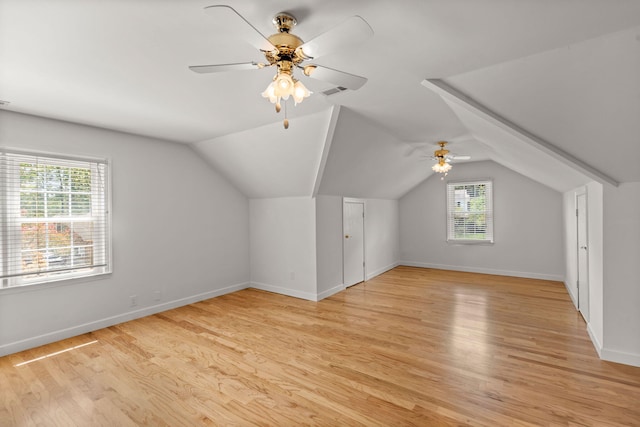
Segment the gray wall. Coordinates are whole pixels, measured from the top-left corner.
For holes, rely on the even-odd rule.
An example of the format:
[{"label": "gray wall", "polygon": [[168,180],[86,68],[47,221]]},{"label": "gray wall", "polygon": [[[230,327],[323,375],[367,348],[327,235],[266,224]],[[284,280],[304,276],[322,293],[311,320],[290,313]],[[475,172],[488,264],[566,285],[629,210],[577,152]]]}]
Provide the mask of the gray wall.
[{"label": "gray wall", "polygon": [[342,197],[336,196],[321,196],[316,197],[316,237],[317,249],[316,253],[317,261],[317,289],[319,300],[343,289],[343,226]]},{"label": "gray wall", "polygon": [[[0,355],[31,347],[195,301],[246,287],[249,281],[249,207],[247,199],[201,159],[188,146],[106,130],[7,112],[0,112],[0,146],[20,149],[108,158],[112,163],[113,274],[98,278],[73,280],[47,285],[38,285],[0,290]],[[130,295],[137,295],[138,306],[131,308]]]},{"label": "gray wall", "polygon": [[[343,289],[343,198],[336,196],[318,196],[316,209],[317,221],[316,226],[317,240],[318,294],[319,300]],[[398,201],[382,199],[359,199],[365,202],[365,243],[366,281],[398,265],[399,243],[399,226]]]},{"label": "gray wall", "polygon": [[315,199],[308,197],[285,197],[281,198],[250,199],[250,266],[252,287],[310,300],[316,300],[316,258]]},{"label": "gray wall", "polygon": [[[434,174],[400,199],[400,263],[407,265],[556,280],[564,280],[563,211],[562,194],[491,161],[456,164],[444,181]],[[471,245],[449,244],[446,240],[446,181],[463,181],[490,178],[493,182],[494,206],[494,245],[479,244]]]}]

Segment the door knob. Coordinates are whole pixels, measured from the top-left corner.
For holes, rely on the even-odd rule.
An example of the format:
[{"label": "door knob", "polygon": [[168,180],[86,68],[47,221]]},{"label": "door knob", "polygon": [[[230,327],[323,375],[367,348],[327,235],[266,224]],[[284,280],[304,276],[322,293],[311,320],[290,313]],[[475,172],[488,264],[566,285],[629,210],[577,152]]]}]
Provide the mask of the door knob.
[{"label": "door knob", "polygon": [[587,248],[587,246],[581,246],[580,249],[582,249],[586,250]]},{"label": "door knob", "polygon": [[346,236],[345,234],[345,238],[349,239],[347,238],[351,237],[347,234]]}]

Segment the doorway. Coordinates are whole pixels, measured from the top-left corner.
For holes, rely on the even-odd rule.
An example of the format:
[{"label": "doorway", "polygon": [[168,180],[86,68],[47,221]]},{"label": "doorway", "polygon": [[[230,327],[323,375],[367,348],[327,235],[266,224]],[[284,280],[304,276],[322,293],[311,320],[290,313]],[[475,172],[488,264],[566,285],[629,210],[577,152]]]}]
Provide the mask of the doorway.
[{"label": "doorway", "polygon": [[581,193],[576,196],[577,233],[577,258],[578,264],[577,268],[578,274],[577,286],[578,290],[578,308],[586,322],[589,322],[589,289],[588,266],[588,229],[587,206],[587,193]]},{"label": "doorway", "polygon": [[365,202],[362,200],[345,198],[343,201],[343,282],[345,287],[352,286],[365,280],[365,256],[364,243],[365,235],[364,230],[365,208]]}]

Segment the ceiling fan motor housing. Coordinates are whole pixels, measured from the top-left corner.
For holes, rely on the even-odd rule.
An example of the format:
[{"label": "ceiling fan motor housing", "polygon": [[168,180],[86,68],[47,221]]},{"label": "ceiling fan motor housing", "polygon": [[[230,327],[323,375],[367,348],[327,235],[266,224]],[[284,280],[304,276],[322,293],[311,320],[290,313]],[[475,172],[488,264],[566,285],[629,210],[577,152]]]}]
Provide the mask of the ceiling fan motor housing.
[{"label": "ceiling fan motor housing", "polygon": [[[264,52],[266,60],[272,65],[277,64],[282,71],[286,72],[290,72],[293,67],[298,65],[306,59],[299,47],[304,44],[303,40],[297,36],[289,32],[297,22],[293,16],[282,11],[273,18],[273,22],[276,27],[278,32],[268,37],[268,41],[277,49],[274,51]],[[289,64],[279,64],[282,62],[289,62]]]},{"label": "ceiling fan motor housing", "polygon": [[447,143],[448,142],[442,141],[441,141],[437,144],[441,147],[440,149],[435,151],[434,155],[436,158],[444,160],[444,157],[450,152],[444,148]]}]

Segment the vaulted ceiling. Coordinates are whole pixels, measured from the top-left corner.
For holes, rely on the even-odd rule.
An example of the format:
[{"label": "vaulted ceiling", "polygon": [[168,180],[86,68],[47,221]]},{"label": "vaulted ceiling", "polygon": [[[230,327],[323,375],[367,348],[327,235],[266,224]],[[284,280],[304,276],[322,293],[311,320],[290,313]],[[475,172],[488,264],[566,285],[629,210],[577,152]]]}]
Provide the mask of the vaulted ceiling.
[{"label": "vaulted ceiling", "polygon": [[215,22],[202,9],[217,2],[198,0],[83,0],[0,0],[0,100],[11,102],[4,109],[97,126],[190,144],[250,197],[274,197],[321,194],[397,198],[431,174],[428,157],[439,140],[449,140],[454,153],[472,155],[472,161],[491,159],[562,192],[595,178],[609,183],[640,181],[640,4],[637,0],[521,0],[401,0],[322,0],[225,0],[266,36],[274,32],[271,17],[282,10],[294,14],[299,22],[293,32],[306,41],[356,14],[366,19],[375,35],[353,50],[340,50],[317,59],[318,64],[369,78],[361,89],[327,96],[320,93],[333,85],[298,75],[314,93],[300,105],[287,107],[291,128],[282,129],[282,116],[260,95],[273,76],[273,69],[197,75],[187,68],[191,65],[265,60],[241,35],[240,21]]}]

